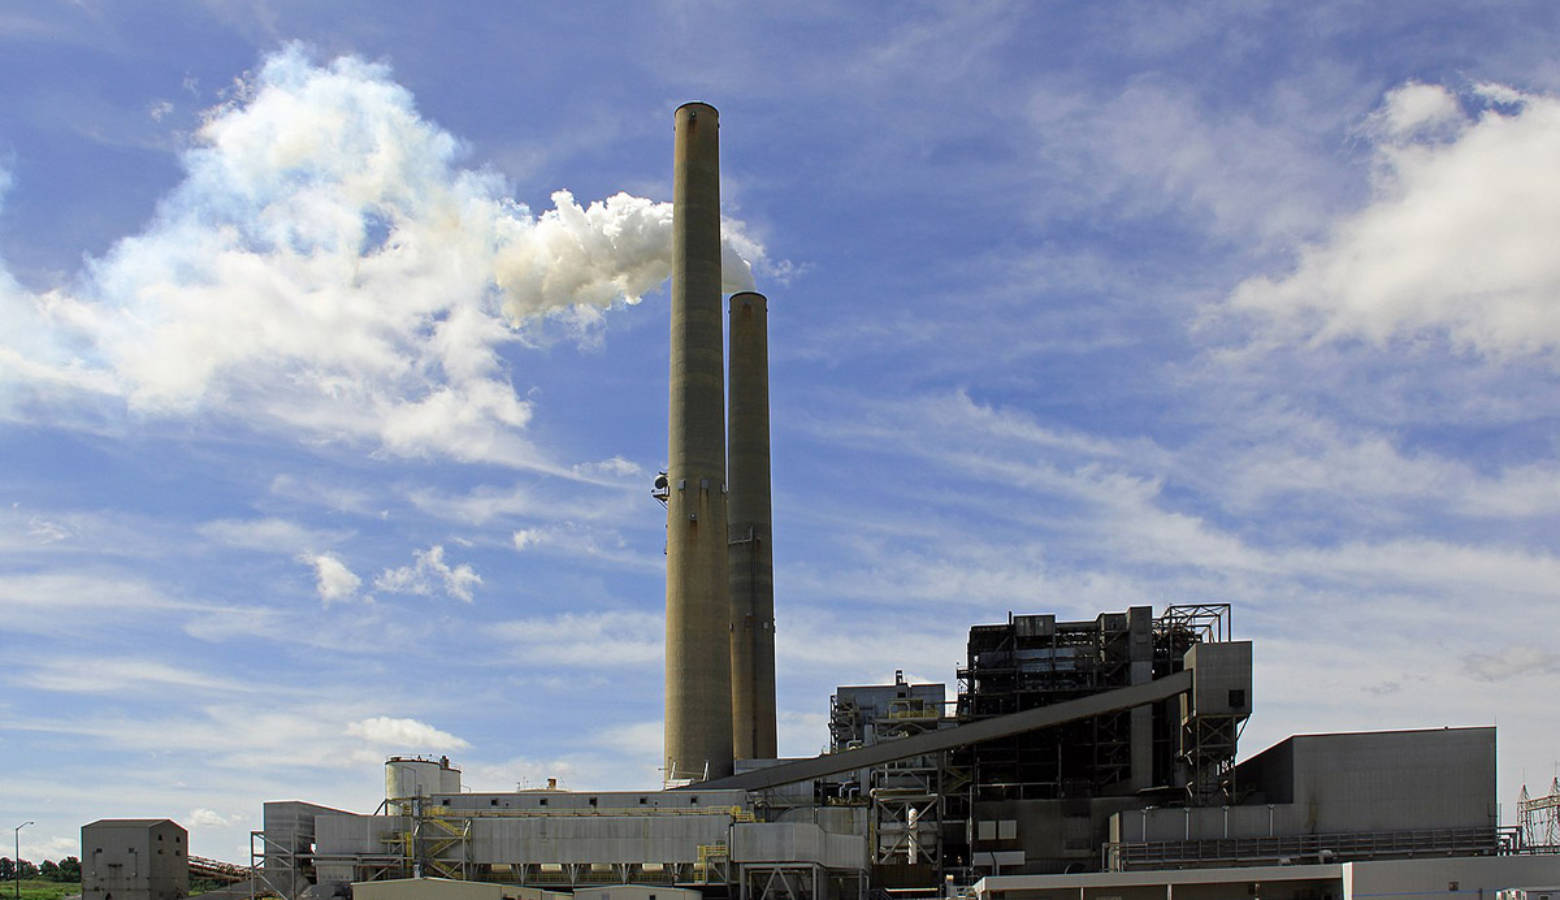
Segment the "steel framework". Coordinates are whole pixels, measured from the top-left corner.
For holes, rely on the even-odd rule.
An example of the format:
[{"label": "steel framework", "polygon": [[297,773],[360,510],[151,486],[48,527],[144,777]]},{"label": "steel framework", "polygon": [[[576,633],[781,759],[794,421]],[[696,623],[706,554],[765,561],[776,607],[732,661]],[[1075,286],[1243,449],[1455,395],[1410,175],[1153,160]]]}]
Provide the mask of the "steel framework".
[{"label": "steel framework", "polygon": [[1548,794],[1535,798],[1530,797],[1527,787],[1523,786],[1519,800],[1520,829],[1524,843],[1531,847],[1560,847],[1560,776],[1552,781]]}]

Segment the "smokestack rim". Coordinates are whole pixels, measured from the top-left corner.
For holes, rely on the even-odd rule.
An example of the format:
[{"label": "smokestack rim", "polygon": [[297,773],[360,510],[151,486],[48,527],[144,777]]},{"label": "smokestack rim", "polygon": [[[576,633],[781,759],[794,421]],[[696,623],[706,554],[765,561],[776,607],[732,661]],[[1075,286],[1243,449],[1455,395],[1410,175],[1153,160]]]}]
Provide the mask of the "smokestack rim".
[{"label": "smokestack rim", "polygon": [[693,100],[682,103],[678,106],[674,112],[678,112],[688,107],[701,106],[718,115],[718,109],[708,102],[700,100]]}]

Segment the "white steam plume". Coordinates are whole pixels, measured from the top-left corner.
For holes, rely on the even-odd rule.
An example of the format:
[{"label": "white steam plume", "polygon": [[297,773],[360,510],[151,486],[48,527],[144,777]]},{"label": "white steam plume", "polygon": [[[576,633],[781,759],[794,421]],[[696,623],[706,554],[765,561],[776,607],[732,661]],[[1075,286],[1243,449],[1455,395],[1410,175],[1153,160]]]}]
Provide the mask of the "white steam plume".
[{"label": "white steam plume", "polygon": [[[259,424],[328,439],[369,440],[392,452],[549,467],[519,436],[531,410],[512,388],[499,352],[504,345],[533,339],[537,317],[554,316],[570,328],[588,328],[614,302],[634,303],[670,276],[671,205],[622,194],[581,206],[566,190],[553,193],[554,208],[537,214],[507,196],[502,177],[457,167],[458,140],[419,116],[409,92],[392,81],[386,67],[347,56],[320,67],[296,44],[268,58],[238,99],[209,113],[183,163],[186,178],[160,204],[152,224],[88,264],[73,289],[33,295],[0,272],[0,399],[0,417],[26,417],[95,393],[147,415],[182,415],[204,410],[236,412]],[[738,250],[761,263],[764,250],[728,221],[725,274],[732,290],[751,287],[751,269]]]}]

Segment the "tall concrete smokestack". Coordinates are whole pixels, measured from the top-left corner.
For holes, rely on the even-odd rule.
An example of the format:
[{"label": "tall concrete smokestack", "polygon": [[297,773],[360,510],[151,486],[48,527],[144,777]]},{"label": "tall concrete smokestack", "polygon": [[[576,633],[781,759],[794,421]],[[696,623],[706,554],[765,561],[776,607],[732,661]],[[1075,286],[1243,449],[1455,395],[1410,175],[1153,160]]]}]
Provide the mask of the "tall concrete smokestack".
[{"label": "tall concrete smokestack", "polygon": [[728,497],[730,589],[732,601],[731,662],[734,753],[737,758],[773,758],[777,757],[773,577],[767,341],[767,300],[761,293],[743,292],[730,297],[730,333],[728,463],[731,490]]},{"label": "tall concrete smokestack", "polygon": [[665,776],[667,780],[726,776],[732,773],[731,617],[728,569],[719,178],[718,113],[705,103],[688,103],[676,109],[671,303],[665,711]]}]

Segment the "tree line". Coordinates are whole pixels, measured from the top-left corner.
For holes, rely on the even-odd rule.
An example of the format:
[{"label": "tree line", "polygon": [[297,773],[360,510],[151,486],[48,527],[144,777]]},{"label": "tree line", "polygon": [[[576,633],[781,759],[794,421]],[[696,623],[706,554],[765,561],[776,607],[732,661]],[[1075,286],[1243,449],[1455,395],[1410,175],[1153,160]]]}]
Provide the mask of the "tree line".
[{"label": "tree line", "polygon": [[64,883],[79,883],[81,879],[81,868],[79,859],[74,856],[68,856],[58,861],[45,860],[39,865],[25,859],[13,860],[7,857],[0,857],[0,880],[12,880],[18,878],[31,878]]}]

